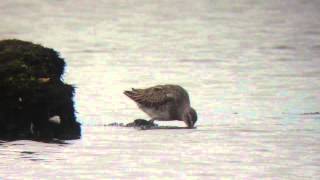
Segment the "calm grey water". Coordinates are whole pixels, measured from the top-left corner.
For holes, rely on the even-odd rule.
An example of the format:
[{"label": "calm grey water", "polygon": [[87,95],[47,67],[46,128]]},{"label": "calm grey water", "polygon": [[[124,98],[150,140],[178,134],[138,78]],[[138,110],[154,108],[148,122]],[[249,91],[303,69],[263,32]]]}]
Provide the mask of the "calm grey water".
[{"label": "calm grey water", "polygon": [[[0,39],[15,38],[32,41],[58,50],[65,59],[68,65],[64,80],[77,86],[76,102],[77,116],[83,124],[83,136],[81,140],[69,141],[64,144],[50,144],[28,141],[17,141],[6,143],[0,143],[0,179],[262,179],[320,179],[320,114],[311,114],[320,110],[320,1],[316,0],[275,0],[263,1],[241,0],[237,1],[225,0],[182,0],[137,0],[133,1],[121,0],[61,0],[57,1],[41,0],[0,0]],[[108,127],[103,125],[114,122],[126,123],[138,118],[147,118],[131,101],[122,94],[123,90],[133,87],[144,87],[168,83],[180,84],[189,91],[193,107],[198,111],[199,119],[196,129],[164,130],[149,130],[145,131],[126,128]],[[158,125],[185,126],[180,122],[169,122]]]}]

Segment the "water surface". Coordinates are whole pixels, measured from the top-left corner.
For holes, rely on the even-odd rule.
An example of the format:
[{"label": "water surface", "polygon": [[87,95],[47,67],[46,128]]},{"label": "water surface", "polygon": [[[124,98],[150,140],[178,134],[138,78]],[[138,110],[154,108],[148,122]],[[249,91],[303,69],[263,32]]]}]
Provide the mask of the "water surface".
[{"label": "water surface", "polygon": [[[81,140],[69,141],[65,143],[52,144],[28,141],[0,142],[0,176],[4,179],[96,179],[158,179],[162,178],[175,179],[318,179],[320,175],[320,115],[314,112],[320,112],[320,58],[320,3],[316,0],[253,1],[249,0],[231,1],[188,0],[154,1],[138,0],[134,1],[118,0],[74,1],[43,1],[1,0],[1,16],[0,39],[15,38],[32,41],[57,50],[68,64],[64,80],[77,86],[75,99],[78,119],[83,123],[83,136]],[[103,125],[114,122],[126,123],[138,118],[148,118],[121,92],[132,87],[147,87],[152,85],[169,83],[180,84],[190,92],[192,106],[198,111],[199,119],[196,129],[167,129],[142,131],[128,128],[107,127]],[[158,123],[158,124],[183,127],[181,122]]]}]

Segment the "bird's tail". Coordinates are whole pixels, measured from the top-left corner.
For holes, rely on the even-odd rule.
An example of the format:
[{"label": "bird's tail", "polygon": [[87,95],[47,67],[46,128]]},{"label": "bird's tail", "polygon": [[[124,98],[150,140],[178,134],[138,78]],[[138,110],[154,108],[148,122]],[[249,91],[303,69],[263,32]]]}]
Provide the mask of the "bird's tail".
[{"label": "bird's tail", "polygon": [[141,90],[132,88],[131,92],[130,90],[127,90],[123,92],[123,93],[131,99],[136,102],[140,102],[142,98],[143,95],[141,94]]}]

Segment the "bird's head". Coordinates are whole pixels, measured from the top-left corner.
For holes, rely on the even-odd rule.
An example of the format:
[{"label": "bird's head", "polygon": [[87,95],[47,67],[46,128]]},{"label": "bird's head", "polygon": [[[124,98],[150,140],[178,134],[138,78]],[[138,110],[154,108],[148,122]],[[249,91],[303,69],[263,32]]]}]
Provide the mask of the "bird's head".
[{"label": "bird's head", "polygon": [[188,127],[189,128],[193,128],[195,124],[197,121],[197,114],[195,110],[191,107],[187,108],[186,108],[183,114],[182,120],[185,122]]}]

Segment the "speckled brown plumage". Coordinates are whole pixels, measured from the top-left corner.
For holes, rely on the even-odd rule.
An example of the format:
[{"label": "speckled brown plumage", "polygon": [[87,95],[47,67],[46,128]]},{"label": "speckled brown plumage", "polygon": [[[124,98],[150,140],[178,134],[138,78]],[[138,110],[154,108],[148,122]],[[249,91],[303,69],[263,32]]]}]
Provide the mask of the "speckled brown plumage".
[{"label": "speckled brown plumage", "polygon": [[189,95],[185,89],[178,85],[159,85],[143,89],[134,89],[133,87],[131,91],[125,91],[124,94],[137,103],[138,107],[147,114],[151,117],[151,120],[167,121],[176,120],[184,121],[188,127],[192,128],[197,120],[197,116],[196,112],[190,105]]}]

